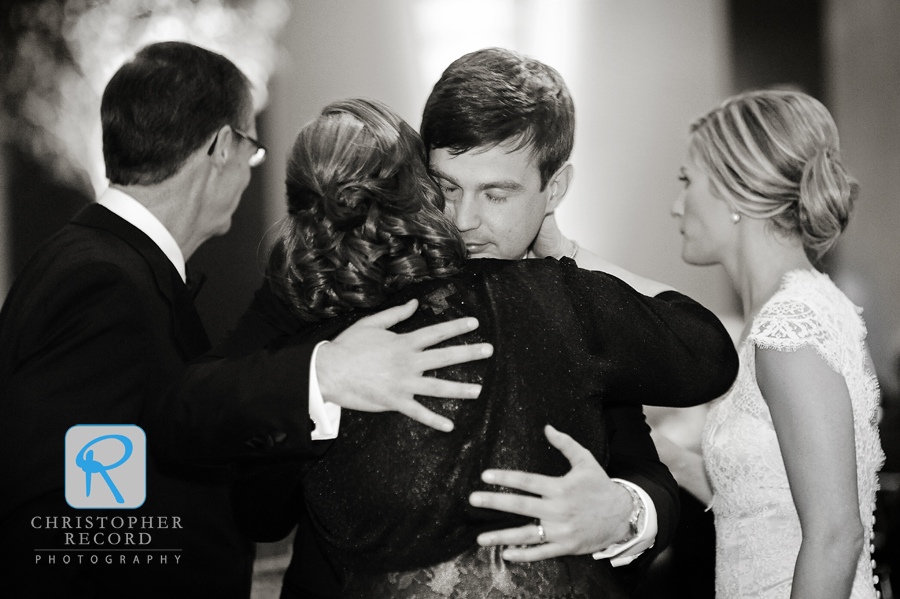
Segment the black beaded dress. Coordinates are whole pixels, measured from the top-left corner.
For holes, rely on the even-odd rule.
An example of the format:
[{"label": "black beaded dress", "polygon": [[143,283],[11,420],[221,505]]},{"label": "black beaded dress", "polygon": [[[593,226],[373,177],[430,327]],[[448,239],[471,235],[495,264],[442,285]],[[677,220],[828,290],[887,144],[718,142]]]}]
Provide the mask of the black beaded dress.
[{"label": "black beaded dress", "polygon": [[[298,510],[306,510],[324,553],[342,582],[342,597],[439,599],[540,597],[559,598],[626,597],[608,561],[588,556],[570,556],[528,564],[504,562],[498,548],[480,548],[474,540],[480,532],[528,524],[528,518],[470,506],[467,498],[475,490],[504,491],[480,481],[481,472],[487,468],[510,469],[560,476],[571,468],[564,456],[547,442],[542,428],[548,423],[575,438],[606,466],[609,430],[604,415],[604,404],[697,404],[726,392],[737,372],[733,346],[717,318],[700,305],[677,292],[665,292],[654,298],[643,296],[615,277],[579,269],[571,260],[469,260],[457,277],[413,284],[392,298],[391,305],[418,298],[419,311],[393,330],[403,332],[464,316],[477,316],[481,326],[461,338],[464,343],[491,342],[494,348],[493,358],[440,370],[439,377],[483,384],[478,400],[421,399],[425,405],[455,422],[453,433],[438,432],[397,413],[365,413],[343,410],[338,437],[321,459],[257,470],[242,503],[250,527],[269,528],[297,521]],[[256,297],[253,309],[281,322],[280,328],[297,334],[271,341],[268,347],[279,348],[301,340],[330,339],[368,312],[358,311],[314,324],[298,322],[266,287]],[[243,335],[241,322],[232,337]]]}]

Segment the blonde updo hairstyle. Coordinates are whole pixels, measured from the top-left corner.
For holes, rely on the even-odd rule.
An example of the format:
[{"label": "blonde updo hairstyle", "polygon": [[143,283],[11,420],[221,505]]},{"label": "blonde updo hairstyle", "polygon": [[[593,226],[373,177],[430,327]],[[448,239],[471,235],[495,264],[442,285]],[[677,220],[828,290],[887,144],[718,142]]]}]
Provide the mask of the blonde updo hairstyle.
[{"label": "blonde updo hairstyle", "polygon": [[732,97],[694,123],[689,138],[689,158],[710,177],[713,193],[728,203],[734,212],[756,219],[767,219],[782,232],[799,237],[809,256],[816,261],[831,248],[848,223],[858,186],[841,164],[837,128],[828,110],[817,100],[801,92],[765,90],[746,93]]}]

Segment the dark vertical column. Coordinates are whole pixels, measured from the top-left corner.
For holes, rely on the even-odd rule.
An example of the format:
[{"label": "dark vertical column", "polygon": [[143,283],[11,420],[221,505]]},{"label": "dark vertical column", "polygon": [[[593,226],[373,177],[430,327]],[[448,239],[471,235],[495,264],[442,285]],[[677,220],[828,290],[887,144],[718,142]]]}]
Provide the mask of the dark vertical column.
[{"label": "dark vertical column", "polygon": [[[824,0],[794,0],[787,2],[776,0],[728,0],[728,18],[731,49],[733,87],[734,93],[761,88],[792,89],[810,94],[831,109],[827,92],[824,37]],[[834,276],[834,265],[840,249],[839,243],[835,250],[823,257],[817,266]]]},{"label": "dark vertical column", "polygon": [[[273,167],[273,161],[285,158],[269,155],[264,163],[253,169],[252,178],[232,219],[231,230],[225,235],[205,242],[189,260],[191,271],[203,273],[208,278],[195,301],[213,344],[221,340],[248,306],[254,292],[261,283],[267,248],[260,243],[264,232],[263,214],[266,196],[271,193],[283,194],[282,190],[268,191],[266,184],[266,170]],[[257,117],[257,128],[260,133],[271,129],[265,125],[266,115],[265,111]],[[266,144],[266,140],[261,138],[261,143]]]},{"label": "dark vertical column", "polygon": [[[0,248],[0,260],[4,261],[4,268],[9,285],[41,243],[65,224],[82,207],[94,198],[86,173],[80,181],[64,182],[55,177],[50,166],[34,156],[23,141],[45,135],[27,118],[21,118],[26,112],[23,108],[25,100],[21,81],[22,73],[15,70],[18,43],[27,35],[60,64],[70,64],[72,59],[65,46],[60,27],[32,27],[22,16],[24,2],[0,2],[0,98],[3,121],[0,125],[0,143],[3,147],[0,157],[4,162],[4,187],[0,193],[5,204],[3,212],[5,241]],[[58,0],[53,7],[47,2],[48,13],[54,10],[61,12],[63,0]],[[0,302],[5,298],[5,289],[0,289]],[[12,77],[18,77],[16,85],[12,84]]]},{"label": "dark vertical column", "polygon": [[92,193],[67,185],[56,180],[48,167],[21,150],[10,146],[5,153],[7,162],[7,187],[6,192],[8,203],[6,208],[9,258],[10,264],[9,272],[14,279],[31,256],[45,240],[67,223],[78,210],[93,200]]},{"label": "dark vertical column", "polygon": [[729,0],[728,6],[733,74],[733,88],[736,93],[754,88],[777,87],[790,87],[810,94],[827,105],[825,78],[823,28],[823,0]]}]

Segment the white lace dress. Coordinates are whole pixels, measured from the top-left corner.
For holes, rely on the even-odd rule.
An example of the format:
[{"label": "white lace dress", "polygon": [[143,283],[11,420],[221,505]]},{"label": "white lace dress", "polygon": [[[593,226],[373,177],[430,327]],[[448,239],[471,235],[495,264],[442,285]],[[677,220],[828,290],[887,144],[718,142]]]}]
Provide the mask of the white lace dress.
[{"label": "white lace dress", "polygon": [[712,505],[717,538],[716,559],[716,599],[749,598],[789,598],[793,573],[801,541],[801,530],[770,413],[756,383],[755,347],[791,351],[808,346],[816,349],[831,368],[845,377],[851,398],[854,421],[860,513],[865,532],[865,545],[857,567],[851,598],[875,598],[870,550],[871,545],[878,472],[884,460],[877,427],[878,386],[869,363],[865,342],[866,329],[858,310],[824,273],[797,269],[786,274],[781,287],[762,308],[739,352],[741,362],[738,377],[731,391],[711,408],[703,434],[702,445],[704,460],[714,493]]}]

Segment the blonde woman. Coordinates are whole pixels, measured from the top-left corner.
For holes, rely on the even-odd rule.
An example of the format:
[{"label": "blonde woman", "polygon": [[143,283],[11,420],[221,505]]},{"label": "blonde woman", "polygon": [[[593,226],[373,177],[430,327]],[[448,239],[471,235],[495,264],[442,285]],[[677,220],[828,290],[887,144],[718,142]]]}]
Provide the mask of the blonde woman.
[{"label": "blonde woman", "polygon": [[681,177],[685,187],[672,207],[683,237],[682,258],[694,265],[722,264],[741,298],[746,322],[739,346],[740,372],[732,390],[711,408],[702,438],[703,462],[663,442],[660,448],[677,478],[703,500],[711,502],[717,530],[716,597],[875,598],[870,555],[878,471],[883,461],[876,420],[879,394],[865,342],[866,330],[860,312],[826,275],[814,268],[814,262],[830,249],[847,224],[857,188],[840,162],[838,133],[828,110],[811,96],[795,92],[759,91],[732,97],[692,125]]}]

